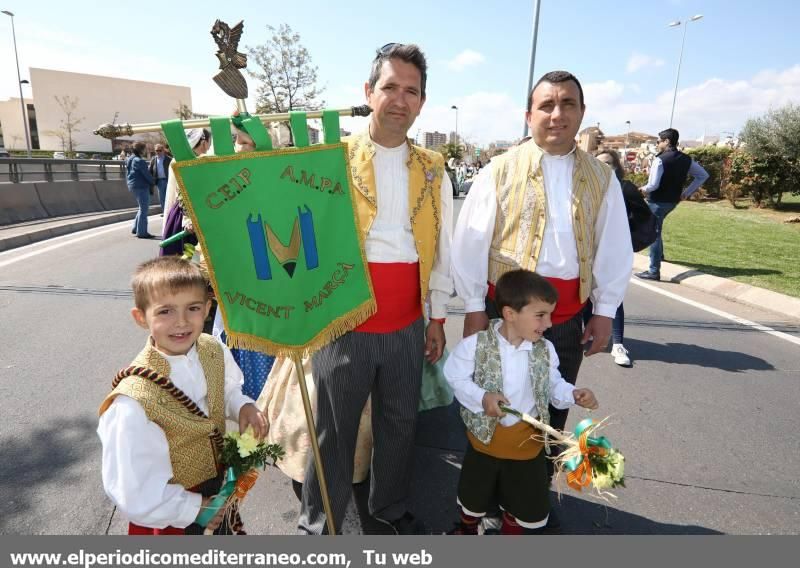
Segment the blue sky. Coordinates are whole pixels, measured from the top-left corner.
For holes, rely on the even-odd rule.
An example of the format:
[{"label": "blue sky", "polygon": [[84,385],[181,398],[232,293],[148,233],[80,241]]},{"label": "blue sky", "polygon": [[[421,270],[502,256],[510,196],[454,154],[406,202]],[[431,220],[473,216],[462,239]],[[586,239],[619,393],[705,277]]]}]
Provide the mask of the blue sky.
[{"label": "blue sky", "polygon": [[[431,130],[451,131],[456,121],[451,105],[459,106],[459,133],[479,143],[521,136],[527,81],[534,2],[521,0],[467,1],[324,2],[319,0],[131,3],[117,2],[3,0],[2,9],[13,11],[23,79],[31,66],[191,86],[195,111],[213,114],[226,114],[231,106],[211,80],[216,71],[213,41],[208,33],[216,17],[232,23],[245,19],[244,45],[258,45],[267,39],[265,25],[287,23],[299,34],[318,68],[328,107],[362,104],[364,83],[375,48],[392,41],[419,43],[429,61],[428,101],[411,132]],[[535,77],[555,68],[574,72],[585,86],[587,109],[584,127],[599,123],[607,134],[624,133],[628,119],[633,130],[653,133],[667,127],[683,28],[668,28],[668,22],[703,13],[704,18],[688,26],[674,125],[687,138],[738,130],[747,118],[791,101],[800,104],[800,46],[796,28],[800,18],[800,4],[786,0],[751,2],[671,0],[644,3],[542,0]],[[0,15],[0,100],[17,95],[10,18]],[[356,130],[364,119],[345,121],[345,126]]]}]

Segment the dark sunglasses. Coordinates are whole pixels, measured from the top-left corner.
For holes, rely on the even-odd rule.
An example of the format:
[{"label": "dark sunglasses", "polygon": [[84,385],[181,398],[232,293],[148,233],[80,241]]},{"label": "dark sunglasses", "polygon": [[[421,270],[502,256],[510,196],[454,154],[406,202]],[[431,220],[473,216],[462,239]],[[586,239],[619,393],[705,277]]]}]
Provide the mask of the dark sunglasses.
[{"label": "dark sunglasses", "polygon": [[384,55],[390,52],[395,46],[399,46],[403,45],[403,44],[395,42],[391,42],[386,44],[379,49],[378,52],[380,55]]}]

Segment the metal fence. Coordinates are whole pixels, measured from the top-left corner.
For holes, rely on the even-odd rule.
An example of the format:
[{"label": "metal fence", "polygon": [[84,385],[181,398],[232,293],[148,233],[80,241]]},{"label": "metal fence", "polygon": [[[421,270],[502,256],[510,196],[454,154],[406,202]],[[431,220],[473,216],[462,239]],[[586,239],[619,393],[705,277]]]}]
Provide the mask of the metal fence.
[{"label": "metal fence", "polygon": [[124,162],[115,160],[63,159],[41,158],[0,158],[0,183],[41,182],[106,180],[125,179],[126,173]]}]

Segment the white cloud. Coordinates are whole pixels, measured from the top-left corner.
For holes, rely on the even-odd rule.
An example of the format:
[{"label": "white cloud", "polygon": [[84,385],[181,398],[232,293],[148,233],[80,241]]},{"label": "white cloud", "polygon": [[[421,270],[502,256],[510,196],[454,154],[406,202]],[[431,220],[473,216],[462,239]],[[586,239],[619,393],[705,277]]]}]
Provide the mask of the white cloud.
[{"label": "white cloud", "polygon": [[634,73],[644,68],[662,67],[665,63],[663,59],[657,58],[644,54],[633,52],[629,58],[627,64],[626,69],[628,73]]},{"label": "white cloud", "polygon": [[460,53],[453,59],[446,62],[449,69],[453,71],[461,71],[470,66],[479,64],[485,61],[485,57],[480,53],[470,49],[466,49]]},{"label": "white cloud", "polygon": [[[800,103],[800,64],[781,71],[763,70],[750,79],[731,80],[711,78],[699,84],[687,86],[678,90],[673,126],[681,131],[682,137],[694,139],[705,133],[717,134],[723,131],[739,131],[747,119],[761,115],[771,108],[782,106],[790,102]],[[587,110],[582,127],[601,123],[601,129],[607,134],[623,134],[626,130],[625,121],[630,120],[632,130],[654,134],[668,126],[673,96],[673,90],[662,91],[652,101],[640,102],[631,102],[630,90],[612,81],[585,85]]]},{"label": "white cloud", "polygon": [[[718,134],[724,131],[738,132],[748,118],[761,115],[772,107],[780,106],[792,101],[800,104],[800,64],[781,71],[769,70],[760,72],[749,80],[726,80],[715,78],[679,89],[676,105],[674,125],[685,139],[695,139],[704,134]],[[587,109],[581,129],[599,123],[607,135],[624,134],[627,130],[626,121],[630,121],[632,131],[654,134],[668,127],[673,93],[671,89],[659,93],[650,100],[641,101],[637,86],[611,80],[598,83],[586,83],[584,87]],[[504,92],[488,92],[480,91],[458,98],[452,102],[459,108],[458,121],[459,136],[471,141],[486,144],[494,140],[513,140],[521,138],[525,111],[523,103]],[[413,138],[418,132],[435,131],[448,133],[455,129],[455,113],[449,105],[428,105],[424,109],[408,134]],[[367,119],[342,119],[343,126],[349,130],[358,131],[366,126]]]}]

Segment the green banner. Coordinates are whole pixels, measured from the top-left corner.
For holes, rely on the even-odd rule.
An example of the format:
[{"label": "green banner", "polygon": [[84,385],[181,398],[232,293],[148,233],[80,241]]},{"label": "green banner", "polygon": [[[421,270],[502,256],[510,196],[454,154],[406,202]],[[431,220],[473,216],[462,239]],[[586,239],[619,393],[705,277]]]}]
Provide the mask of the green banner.
[{"label": "green banner", "polygon": [[208,267],[230,345],[277,355],[308,354],[360,324],[375,312],[376,306],[367,271],[363,243],[357,225],[345,144],[335,143],[314,146],[200,158],[177,162],[175,170],[186,213],[190,216]]}]

